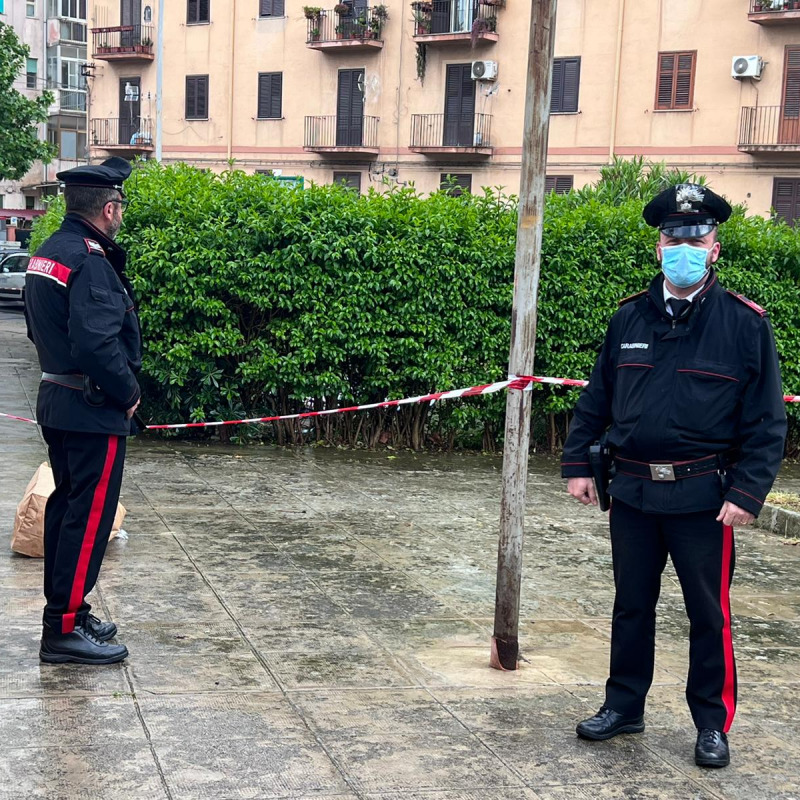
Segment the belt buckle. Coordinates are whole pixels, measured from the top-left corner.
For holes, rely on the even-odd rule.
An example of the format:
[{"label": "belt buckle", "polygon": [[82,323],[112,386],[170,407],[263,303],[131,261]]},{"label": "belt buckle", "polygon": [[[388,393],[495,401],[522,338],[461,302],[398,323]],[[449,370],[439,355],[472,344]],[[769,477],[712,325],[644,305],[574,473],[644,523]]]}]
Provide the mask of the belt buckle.
[{"label": "belt buckle", "polygon": [[668,463],[666,464],[650,464],[649,466],[652,480],[659,482],[674,482],[676,478],[673,465]]}]

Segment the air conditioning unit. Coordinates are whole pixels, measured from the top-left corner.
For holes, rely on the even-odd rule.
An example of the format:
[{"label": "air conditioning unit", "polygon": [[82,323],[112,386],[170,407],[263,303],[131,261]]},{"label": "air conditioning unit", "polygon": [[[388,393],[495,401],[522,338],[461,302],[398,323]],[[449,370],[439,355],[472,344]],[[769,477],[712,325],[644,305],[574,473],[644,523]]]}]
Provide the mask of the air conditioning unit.
[{"label": "air conditioning unit", "polygon": [[473,80],[488,81],[493,81],[497,79],[498,69],[498,64],[494,61],[473,61],[471,65],[471,76]]},{"label": "air conditioning unit", "polygon": [[761,57],[756,55],[738,56],[733,57],[731,74],[733,78],[739,79],[744,78],[749,78],[760,79],[763,68],[763,61]]}]

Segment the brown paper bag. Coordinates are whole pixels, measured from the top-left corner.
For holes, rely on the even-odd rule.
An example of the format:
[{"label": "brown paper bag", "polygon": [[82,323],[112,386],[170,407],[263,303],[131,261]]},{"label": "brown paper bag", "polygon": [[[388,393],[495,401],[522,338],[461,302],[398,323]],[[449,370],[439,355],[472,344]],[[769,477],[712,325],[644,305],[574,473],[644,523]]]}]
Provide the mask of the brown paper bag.
[{"label": "brown paper bag", "polygon": [[[11,549],[18,553],[37,558],[43,557],[44,516],[46,501],[55,488],[52,471],[47,463],[41,463],[25,490],[23,497],[17,508],[11,542]],[[110,539],[115,538],[120,532],[126,512],[122,504],[118,504]]]}]

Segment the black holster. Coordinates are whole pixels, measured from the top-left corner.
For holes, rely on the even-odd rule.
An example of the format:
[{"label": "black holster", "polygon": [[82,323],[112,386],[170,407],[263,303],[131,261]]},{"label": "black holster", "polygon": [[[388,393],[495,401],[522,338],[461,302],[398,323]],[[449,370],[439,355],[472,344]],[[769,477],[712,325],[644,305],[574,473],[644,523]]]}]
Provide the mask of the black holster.
[{"label": "black holster", "polygon": [[590,446],[589,453],[589,460],[599,507],[603,511],[607,511],[610,506],[610,497],[608,493],[608,487],[613,475],[613,456],[611,450],[607,444],[604,438]]},{"label": "black holster", "polygon": [[90,376],[84,374],[83,383],[83,395],[84,399],[91,407],[100,407],[106,404],[106,394],[98,385],[91,380]]}]

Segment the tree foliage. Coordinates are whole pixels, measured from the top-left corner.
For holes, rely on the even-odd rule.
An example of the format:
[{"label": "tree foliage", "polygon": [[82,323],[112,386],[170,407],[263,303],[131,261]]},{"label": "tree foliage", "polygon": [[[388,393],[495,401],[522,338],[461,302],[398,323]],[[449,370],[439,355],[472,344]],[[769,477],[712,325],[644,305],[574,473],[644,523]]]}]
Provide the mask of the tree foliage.
[{"label": "tree foliage", "polygon": [[13,83],[24,73],[25,63],[30,51],[27,45],[22,43],[11,26],[0,22],[0,179],[19,180],[27,173],[34,161],[40,160],[49,163],[55,155],[55,148],[38,137],[37,123],[45,122],[48,117],[48,108],[53,101],[53,93],[46,91],[31,100],[13,87]]},{"label": "tree foliage", "polygon": [[[121,236],[140,301],[145,341],[145,414],[160,421],[266,415],[365,403],[505,379],[507,369],[517,216],[516,200],[491,191],[457,197],[445,191],[421,198],[412,188],[360,195],[340,186],[311,186],[303,191],[233,169],[221,175],[180,165],[165,168],[151,163],[137,169],[125,188],[130,200]],[[536,374],[587,378],[618,300],[645,287],[658,269],[655,257],[656,232],[641,219],[642,200],[601,184],[591,190],[547,198],[536,347]],[[784,224],[737,212],[720,231],[723,248],[720,270],[723,283],[769,308],[778,340],[787,390],[800,393],[800,248],[797,235]],[[279,442],[321,441],[362,445],[494,447],[502,432],[504,397],[495,396],[275,425],[273,434]],[[534,391],[534,440],[541,446],[557,447],[578,390],[538,386]],[[57,225],[64,208],[55,202],[33,232],[36,244]],[[264,430],[236,431],[235,437],[262,436]]]}]

